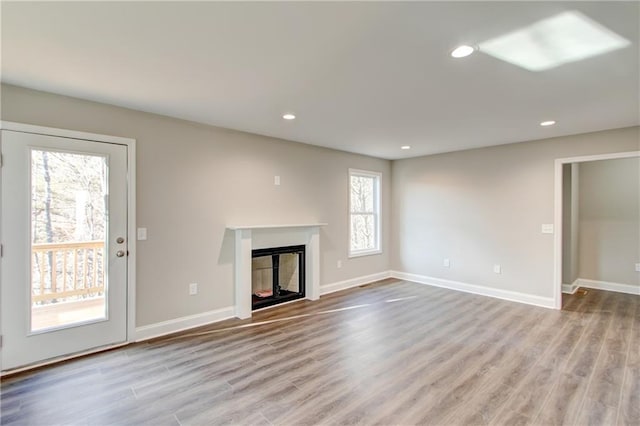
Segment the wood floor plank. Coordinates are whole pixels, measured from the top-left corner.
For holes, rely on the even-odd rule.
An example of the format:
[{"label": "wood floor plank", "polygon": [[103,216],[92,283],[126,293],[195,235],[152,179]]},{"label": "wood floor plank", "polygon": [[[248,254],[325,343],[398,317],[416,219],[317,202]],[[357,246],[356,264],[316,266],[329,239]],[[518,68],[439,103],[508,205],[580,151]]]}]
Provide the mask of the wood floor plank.
[{"label": "wood floor plank", "polygon": [[233,319],[177,334],[3,378],[0,387],[0,424],[5,425],[150,425],[361,425],[420,424],[491,425],[604,424],[638,425],[640,399],[640,319],[640,297],[595,290],[565,297],[563,311],[556,311],[391,279],[323,296],[319,301],[302,301],[254,313],[250,320]]},{"label": "wood floor plank", "polygon": [[499,416],[495,418],[491,421],[490,425],[495,426],[505,425],[514,426],[522,426],[531,425],[532,423],[531,419],[527,417],[520,413],[509,410],[504,410]]},{"label": "wood floor plank", "polygon": [[530,374],[525,381],[519,388],[515,390],[513,396],[506,403],[505,408],[509,411],[521,414],[526,417],[532,419],[536,418],[540,410],[552,388],[554,379],[557,372],[550,368],[539,368]]},{"label": "wood floor plank", "polygon": [[583,409],[579,413],[575,424],[589,426],[616,425],[616,420],[617,411],[616,409],[601,402],[590,398],[586,398]]},{"label": "wood floor plank", "polygon": [[625,374],[621,395],[621,400],[618,411],[617,424],[624,425],[640,425],[640,367],[627,367]]},{"label": "wood floor plank", "polygon": [[605,346],[601,351],[598,358],[589,387],[588,393],[588,397],[601,402],[611,407],[617,408],[620,400],[620,393],[622,389],[622,384],[627,354],[612,350]]},{"label": "wood floor plank", "polygon": [[572,375],[565,373],[559,373],[554,381],[554,385],[545,402],[534,421],[535,424],[549,425],[575,424],[579,415],[587,385],[587,380],[581,377]]},{"label": "wood floor plank", "polygon": [[[637,348],[640,348],[640,314],[638,317],[634,319],[631,336],[630,343],[630,347],[628,352],[627,367],[636,368],[640,368],[640,350]],[[640,309],[637,310],[640,312]]]}]

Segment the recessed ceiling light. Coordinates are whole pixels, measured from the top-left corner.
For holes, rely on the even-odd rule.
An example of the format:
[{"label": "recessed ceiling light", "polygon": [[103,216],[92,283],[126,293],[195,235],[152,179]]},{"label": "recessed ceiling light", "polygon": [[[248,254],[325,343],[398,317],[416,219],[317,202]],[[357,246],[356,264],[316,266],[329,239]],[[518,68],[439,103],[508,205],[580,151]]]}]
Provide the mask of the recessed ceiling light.
[{"label": "recessed ceiling light", "polygon": [[283,115],[282,118],[286,120],[293,120],[297,117],[295,115],[290,113],[287,113]]},{"label": "recessed ceiling light", "polygon": [[407,145],[403,145],[405,146],[401,146],[402,151],[403,150],[407,150],[411,149],[411,146]]},{"label": "recessed ceiling light", "polygon": [[483,42],[479,44],[479,50],[494,57],[534,72],[548,70],[564,64],[582,60],[629,46],[631,42],[577,11],[566,11],[534,23],[528,26]]},{"label": "recessed ceiling light", "polygon": [[551,126],[557,123],[553,120],[547,120],[549,121],[544,121],[540,123],[540,126]]},{"label": "recessed ceiling light", "polygon": [[461,45],[455,49],[451,52],[451,56],[455,58],[460,58],[465,57],[470,55],[476,50],[472,47],[467,45]]}]

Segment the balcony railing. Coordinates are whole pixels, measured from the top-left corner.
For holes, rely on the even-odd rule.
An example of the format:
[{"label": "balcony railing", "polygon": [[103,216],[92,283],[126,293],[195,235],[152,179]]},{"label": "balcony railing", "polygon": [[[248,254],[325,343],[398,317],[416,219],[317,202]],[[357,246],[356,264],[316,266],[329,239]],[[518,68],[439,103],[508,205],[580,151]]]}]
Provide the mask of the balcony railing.
[{"label": "balcony railing", "polygon": [[32,303],[46,304],[74,297],[74,299],[91,297],[103,295],[105,287],[104,241],[89,241],[85,242],[51,243],[32,244]]}]

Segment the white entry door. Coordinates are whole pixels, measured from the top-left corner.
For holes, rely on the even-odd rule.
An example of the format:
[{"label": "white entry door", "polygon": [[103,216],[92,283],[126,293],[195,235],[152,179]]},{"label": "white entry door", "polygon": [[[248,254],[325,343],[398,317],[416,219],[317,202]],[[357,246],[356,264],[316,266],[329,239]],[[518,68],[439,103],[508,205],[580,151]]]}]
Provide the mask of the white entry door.
[{"label": "white entry door", "polygon": [[114,144],[7,130],[1,132],[2,166],[0,228],[2,244],[0,295],[2,342],[2,370],[8,370],[54,358],[127,341],[127,145]]}]

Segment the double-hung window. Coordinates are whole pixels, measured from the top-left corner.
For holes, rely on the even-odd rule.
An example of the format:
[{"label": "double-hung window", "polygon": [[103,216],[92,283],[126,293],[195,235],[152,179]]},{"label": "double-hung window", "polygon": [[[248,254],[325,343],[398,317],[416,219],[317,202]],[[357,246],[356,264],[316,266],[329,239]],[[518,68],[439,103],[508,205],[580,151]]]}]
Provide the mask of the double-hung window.
[{"label": "double-hung window", "polygon": [[353,169],[349,169],[350,205],[350,232],[349,253],[350,257],[381,253],[381,226],[380,215],[381,205],[380,201],[381,183],[381,173]]}]

